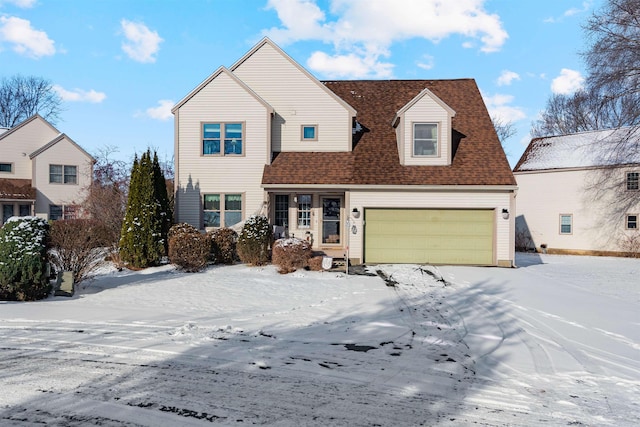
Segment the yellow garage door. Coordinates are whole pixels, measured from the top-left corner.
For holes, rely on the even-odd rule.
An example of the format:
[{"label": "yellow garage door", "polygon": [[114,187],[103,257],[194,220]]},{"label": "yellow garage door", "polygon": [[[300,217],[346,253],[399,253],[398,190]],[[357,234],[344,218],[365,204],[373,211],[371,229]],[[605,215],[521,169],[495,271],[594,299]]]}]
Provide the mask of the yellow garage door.
[{"label": "yellow garage door", "polygon": [[404,209],[365,209],[364,261],[368,263],[415,263],[479,265],[494,265],[494,210]]}]

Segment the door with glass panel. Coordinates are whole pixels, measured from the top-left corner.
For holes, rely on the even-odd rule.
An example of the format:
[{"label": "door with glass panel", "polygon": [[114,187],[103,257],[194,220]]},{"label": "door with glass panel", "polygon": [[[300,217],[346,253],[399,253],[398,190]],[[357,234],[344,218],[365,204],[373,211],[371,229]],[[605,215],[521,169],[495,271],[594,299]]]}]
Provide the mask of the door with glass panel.
[{"label": "door with glass panel", "polygon": [[339,197],[322,197],[322,244],[341,244],[341,213],[342,199]]}]

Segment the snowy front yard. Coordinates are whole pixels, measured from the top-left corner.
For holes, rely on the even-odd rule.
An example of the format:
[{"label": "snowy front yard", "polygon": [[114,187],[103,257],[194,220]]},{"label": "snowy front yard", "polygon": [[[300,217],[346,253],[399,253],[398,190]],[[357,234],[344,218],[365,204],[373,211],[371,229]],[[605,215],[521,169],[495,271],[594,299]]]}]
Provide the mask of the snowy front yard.
[{"label": "snowy front yard", "polygon": [[56,297],[33,303],[0,303],[0,426],[69,425],[137,426],[218,425],[334,426],[465,425],[640,425],[640,260],[605,258],[519,255],[517,269],[457,267],[375,266],[398,284],[390,288],[381,278],[305,271],[280,276],[275,267],[251,268],[242,265],[210,268],[201,273],[187,274],[165,267],[136,272],[108,272],[83,285],[73,298]]}]

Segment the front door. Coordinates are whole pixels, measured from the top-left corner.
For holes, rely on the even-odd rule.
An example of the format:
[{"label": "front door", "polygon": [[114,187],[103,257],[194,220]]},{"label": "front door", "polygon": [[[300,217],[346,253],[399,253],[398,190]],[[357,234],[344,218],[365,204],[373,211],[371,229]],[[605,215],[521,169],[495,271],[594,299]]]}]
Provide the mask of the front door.
[{"label": "front door", "polygon": [[339,245],[341,242],[341,222],[340,218],[342,201],[340,197],[322,197],[322,244],[332,244]]}]

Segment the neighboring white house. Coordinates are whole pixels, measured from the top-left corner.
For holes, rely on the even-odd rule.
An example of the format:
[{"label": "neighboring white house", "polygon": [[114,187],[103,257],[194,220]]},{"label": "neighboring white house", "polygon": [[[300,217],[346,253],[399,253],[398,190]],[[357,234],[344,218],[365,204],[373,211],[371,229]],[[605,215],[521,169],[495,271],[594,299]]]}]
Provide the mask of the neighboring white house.
[{"label": "neighboring white house", "polygon": [[85,151],[65,134],[61,133],[37,113],[13,128],[0,133],[0,204],[3,224],[11,216],[37,215],[52,220],[78,216],[78,205],[85,199],[85,192],[91,184],[94,158]]},{"label": "neighboring white house", "polygon": [[464,264],[512,266],[514,261],[515,209],[516,183],[474,79],[442,80],[319,81],[266,37],[229,68],[220,67],[172,108],[175,116],[175,216],[177,222],[186,222],[203,229],[237,225],[253,214],[268,215],[277,233],[311,240],[314,249],[337,256],[348,256],[354,263],[405,263]]},{"label": "neighboring white house", "polygon": [[517,199],[517,245],[527,249],[545,250],[551,252],[588,253],[600,253],[631,252],[640,250],[640,234],[638,222],[640,215],[640,152],[631,153],[629,149],[638,143],[640,128],[623,128],[615,130],[605,130],[533,139],[514,169],[519,189]]}]

